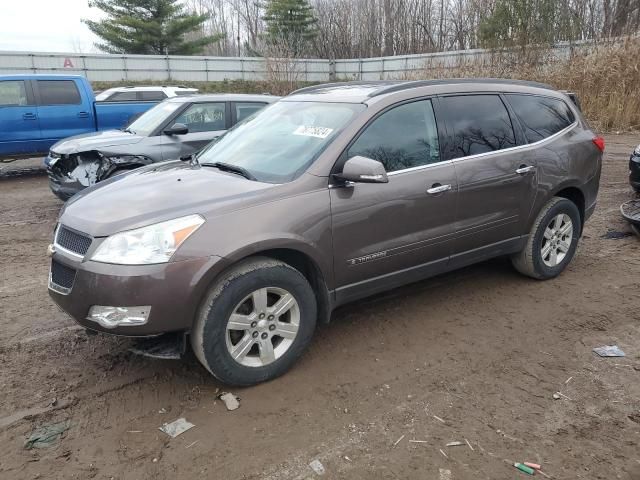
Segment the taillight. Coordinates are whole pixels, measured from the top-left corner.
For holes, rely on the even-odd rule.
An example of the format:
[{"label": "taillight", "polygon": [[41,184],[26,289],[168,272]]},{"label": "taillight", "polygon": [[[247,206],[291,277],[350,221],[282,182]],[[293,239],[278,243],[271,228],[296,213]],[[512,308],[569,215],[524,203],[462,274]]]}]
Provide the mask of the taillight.
[{"label": "taillight", "polygon": [[605,148],[605,142],[604,138],[600,136],[597,136],[592,139],[592,140],[594,144],[600,151],[600,152],[604,152]]}]

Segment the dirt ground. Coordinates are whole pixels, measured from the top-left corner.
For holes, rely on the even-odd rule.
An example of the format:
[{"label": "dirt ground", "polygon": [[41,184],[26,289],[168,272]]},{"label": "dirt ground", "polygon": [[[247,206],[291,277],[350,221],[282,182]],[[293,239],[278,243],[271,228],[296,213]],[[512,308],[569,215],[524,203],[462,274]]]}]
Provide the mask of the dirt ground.
[{"label": "dirt ground", "polygon": [[[129,353],[130,339],[88,335],[50,302],[46,286],[48,263],[45,251],[61,204],[48,190],[45,176],[0,180],[0,479],[307,479],[318,477],[308,464],[319,459],[329,479],[507,479],[526,477],[507,462],[526,461],[541,463],[551,479],[640,479],[640,240],[632,236],[616,239],[602,238],[608,231],[629,232],[618,211],[619,205],[633,195],[627,183],[628,155],[640,136],[608,136],[598,208],[587,226],[574,262],[559,278],[541,283],[516,274],[505,259],[497,259],[400,289],[335,311],[331,325],[320,327],[309,351],[290,373],[277,380],[251,388],[230,390],[241,398],[241,408],[230,413],[215,396],[222,387],[190,356],[184,361],[153,360]],[[69,419],[71,428],[50,448],[27,450],[22,446],[34,428]],[[197,426],[173,440],[158,430],[159,426],[183,416]],[[624,358],[599,359],[592,352],[593,346],[617,343],[628,355]],[[465,442],[462,446],[446,447],[452,441]],[[564,396],[554,401],[554,391]]]}]

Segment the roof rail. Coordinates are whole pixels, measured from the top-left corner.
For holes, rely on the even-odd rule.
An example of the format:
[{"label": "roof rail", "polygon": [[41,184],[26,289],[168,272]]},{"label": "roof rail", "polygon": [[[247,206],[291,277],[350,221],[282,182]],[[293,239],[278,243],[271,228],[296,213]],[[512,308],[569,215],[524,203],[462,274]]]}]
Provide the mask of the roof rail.
[{"label": "roof rail", "polygon": [[381,88],[369,94],[370,98],[385,94],[396,92],[412,88],[427,86],[454,84],[479,83],[493,83],[509,85],[521,85],[547,89],[555,90],[552,86],[543,83],[530,81],[488,78],[455,78],[451,79],[444,79],[424,80],[408,81],[391,84],[385,88]]}]

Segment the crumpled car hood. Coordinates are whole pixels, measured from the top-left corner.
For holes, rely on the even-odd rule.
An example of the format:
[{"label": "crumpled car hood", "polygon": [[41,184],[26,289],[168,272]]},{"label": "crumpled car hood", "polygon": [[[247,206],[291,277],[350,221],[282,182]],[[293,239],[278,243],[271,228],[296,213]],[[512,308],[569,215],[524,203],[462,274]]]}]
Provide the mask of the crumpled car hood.
[{"label": "crumpled car hood", "polygon": [[63,155],[96,150],[115,146],[136,144],[141,141],[146,137],[125,132],[118,130],[107,130],[109,131],[92,132],[74,136],[64,139],[58,142],[51,147],[51,151]]},{"label": "crumpled car hood", "polygon": [[97,184],[78,193],[66,203],[60,217],[60,222],[72,228],[96,237],[108,236],[117,232],[131,229],[190,214],[202,214],[206,218],[247,206],[259,199],[263,190],[278,187],[273,184],[252,181],[231,173],[226,173],[212,167],[191,167],[188,162],[173,161],[158,163],[140,168]]}]

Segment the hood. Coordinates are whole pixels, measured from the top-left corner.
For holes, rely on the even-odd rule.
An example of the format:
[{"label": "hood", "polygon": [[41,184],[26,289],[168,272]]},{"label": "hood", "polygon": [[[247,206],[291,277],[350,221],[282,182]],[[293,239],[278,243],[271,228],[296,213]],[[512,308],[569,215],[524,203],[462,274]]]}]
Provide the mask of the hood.
[{"label": "hood", "polygon": [[92,132],[74,136],[64,139],[56,143],[51,147],[51,151],[63,155],[102,149],[115,146],[136,144],[146,137],[118,130],[107,130],[109,131]]},{"label": "hood", "polygon": [[277,185],[252,181],[235,174],[222,172],[213,167],[190,166],[188,162],[173,161],[150,165],[100,183],[77,194],[65,204],[59,220],[62,224],[96,237],[106,236],[125,230],[132,229],[191,214],[200,214],[208,219],[218,214],[247,206],[257,201],[261,191],[277,187]]}]

